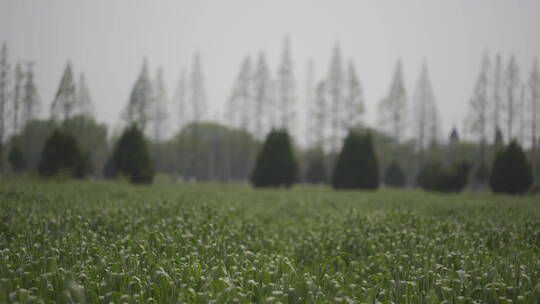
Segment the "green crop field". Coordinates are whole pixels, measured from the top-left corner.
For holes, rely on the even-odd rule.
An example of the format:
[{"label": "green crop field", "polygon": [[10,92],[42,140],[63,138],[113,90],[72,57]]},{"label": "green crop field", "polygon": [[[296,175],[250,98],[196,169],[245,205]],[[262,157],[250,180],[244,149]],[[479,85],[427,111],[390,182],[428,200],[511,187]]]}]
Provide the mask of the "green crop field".
[{"label": "green crop field", "polygon": [[137,187],[119,182],[78,182],[2,181],[0,188],[0,303],[253,303],[540,303],[540,196],[512,197],[481,193],[443,195],[412,190],[393,190],[337,192],[327,188],[298,186],[290,190],[256,190],[240,185],[186,185],[164,184]]}]

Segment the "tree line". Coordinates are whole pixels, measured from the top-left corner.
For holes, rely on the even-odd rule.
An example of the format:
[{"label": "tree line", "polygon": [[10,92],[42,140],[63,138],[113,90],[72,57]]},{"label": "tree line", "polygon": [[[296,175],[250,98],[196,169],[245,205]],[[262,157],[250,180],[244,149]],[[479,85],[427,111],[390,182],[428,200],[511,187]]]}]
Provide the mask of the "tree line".
[{"label": "tree line", "polygon": [[[248,181],[264,138],[273,130],[284,130],[293,137],[292,148],[299,161],[299,180],[310,182],[329,182],[329,173],[336,163],[344,140],[350,130],[366,130],[363,88],[352,60],[344,60],[339,44],[334,46],[326,73],[317,78],[315,72],[315,62],[307,63],[302,94],[295,74],[290,40],[286,37],[283,42],[281,59],[274,73],[262,51],[254,58],[249,55],[242,61],[223,114],[224,123],[212,116],[207,97],[201,56],[196,52],[190,71],[182,70],[174,92],[170,98],[166,93],[161,67],[152,76],[148,62],[144,61],[121,116],[125,129],[136,126],[147,139],[150,158],[155,171],[188,180],[211,181]],[[538,176],[538,141],[540,77],[536,60],[527,76],[522,76],[514,56],[504,60],[499,54],[492,57],[486,53],[482,60],[478,77],[469,104],[469,111],[461,131],[455,125],[447,141],[442,133],[440,116],[426,61],[422,65],[414,91],[410,98],[404,83],[404,74],[401,62],[397,61],[387,94],[379,102],[377,128],[369,132],[380,164],[378,177],[391,185],[391,179],[403,180],[405,185],[414,186],[421,170],[436,163],[445,168],[460,160],[467,160],[471,167],[470,187],[486,188],[497,150],[513,141],[522,147],[527,147],[527,160],[531,163],[534,176]],[[18,159],[26,172],[37,172],[42,151],[46,140],[57,129],[62,129],[75,137],[93,175],[97,177],[104,176],[120,134],[108,132],[106,125],[96,122],[93,103],[83,72],[76,82],[71,63],[67,63],[47,119],[39,118],[42,107],[35,82],[32,63],[16,63],[12,70],[6,43],[3,43],[0,55],[0,168],[3,174],[13,169],[4,165]],[[305,115],[306,134],[299,134],[300,115]],[[301,146],[293,139],[300,139],[306,144]],[[304,112],[297,111],[301,102]]]}]

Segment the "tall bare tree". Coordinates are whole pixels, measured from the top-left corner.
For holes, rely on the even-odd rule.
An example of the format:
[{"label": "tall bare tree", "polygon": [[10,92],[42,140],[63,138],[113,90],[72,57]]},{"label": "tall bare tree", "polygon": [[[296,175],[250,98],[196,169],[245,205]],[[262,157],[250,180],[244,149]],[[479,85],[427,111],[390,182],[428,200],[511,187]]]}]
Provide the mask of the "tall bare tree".
[{"label": "tall bare tree", "polygon": [[531,126],[530,127],[531,131],[531,135],[532,157],[533,173],[538,180],[538,167],[538,129],[540,125],[540,73],[537,60],[534,60],[533,67],[529,79],[530,101],[530,105],[529,109]]},{"label": "tall bare tree", "polygon": [[506,130],[506,136],[509,142],[514,139],[515,135],[515,129],[514,128],[517,122],[518,117],[519,105],[519,95],[520,81],[519,68],[516,62],[514,55],[512,55],[509,61],[505,71],[504,78],[504,87],[505,97],[504,102],[502,108],[504,112],[505,116]]},{"label": "tall bare tree", "polygon": [[307,147],[311,147],[315,144],[314,139],[315,139],[313,127],[317,127],[316,125],[314,126],[314,117],[316,112],[315,103],[315,74],[315,66],[313,60],[310,60],[307,65],[306,72],[304,96],[304,100],[306,117],[305,121],[306,123],[305,133],[306,145]]},{"label": "tall bare tree", "polygon": [[[176,108],[177,112],[178,125],[177,123],[178,131],[179,136],[189,120],[187,102],[187,85],[186,72],[185,68],[181,68],[180,76],[175,89],[172,101],[172,103]],[[176,172],[181,176],[185,175],[186,154],[180,142],[179,141],[178,148],[178,152],[177,157],[178,163]]]},{"label": "tall bare tree", "polygon": [[527,111],[526,107],[528,103],[527,100],[527,86],[524,81],[521,81],[519,85],[519,100],[517,106],[517,139],[519,143],[523,146],[525,144],[525,140],[526,126],[527,125],[526,118],[526,111]]},{"label": "tall bare tree", "polygon": [[22,69],[21,64],[18,62],[15,67],[15,84],[13,100],[13,134],[17,135],[20,127],[20,117],[21,107],[23,95],[24,77],[24,73]]},{"label": "tall bare tree", "polygon": [[502,95],[503,77],[502,58],[500,54],[496,54],[495,61],[493,72],[492,83],[492,91],[491,89],[492,99],[491,113],[492,125],[492,131],[495,138],[496,134],[500,134],[500,130],[502,127],[501,106],[502,108]]},{"label": "tall bare tree", "polygon": [[[230,96],[228,100],[225,115],[225,120],[229,123],[231,127],[241,129],[244,134],[250,130],[252,126],[253,105],[254,87],[254,73],[252,67],[250,55],[247,55],[242,62]],[[238,178],[237,173],[248,167],[251,157],[247,141],[243,135],[241,142],[235,143],[230,140],[226,141],[224,146],[225,152],[224,177],[227,181],[233,178]],[[242,164],[238,163],[238,155],[232,151],[237,151],[235,145],[241,145],[244,158]]]},{"label": "tall bare tree", "polygon": [[414,119],[417,147],[421,154],[429,145],[438,141],[440,129],[439,122],[439,115],[433,90],[428,70],[427,64],[424,61],[421,71],[414,96]]},{"label": "tall bare tree", "polygon": [[187,104],[186,105],[187,100],[186,96],[187,92],[187,85],[186,72],[184,68],[181,71],[180,77],[175,90],[173,101],[177,108],[178,120],[178,127],[180,132],[183,126],[185,126],[187,121],[188,121]]},{"label": "tall bare tree", "polygon": [[352,128],[361,122],[363,115],[365,111],[362,86],[360,81],[358,78],[353,62],[349,61],[347,72],[346,83],[345,87],[343,117],[342,121],[343,129],[346,131]]},{"label": "tall bare tree", "polygon": [[160,68],[158,68],[153,84],[153,98],[151,108],[153,140],[156,142],[162,140],[167,131],[167,121],[169,117],[167,109],[167,94],[165,88],[163,77],[163,70]]},{"label": "tall bare tree", "polygon": [[286,37],[283,43],[283,49],[278,78],[279,103],[278,107],[279,111],[280,127],[291,132],[294,126],[296,97],[295,90],[295,79],[293,73],[293,66],[291,54],[290,39]]},{"label": "tall bare tree", "polygon": [[147,59],[144,59],[140,74],[137,79],[131,92],[129,100],[124,112],[124,116],[128,125],[136,125],[144,132],[145,132],[151,119],[150,108],[153,97],[152,86],[148,73]]},{"label": "tall bare tree", "polygon": [[7,44],[4,42],[0,51],[0,174],[4,173],[3,168],[4,151],[3,147],[4,139],[6,132],[7,116],[7,109],[9,97],[8,90],[9,68]]},{"label": "tall bare tree", "polygon": [[324,152],[325,147],[328,129],[330,120],[328,119],[329,107],[330,106],[328,101],[326,88],[326,84],[324,81],[320,81],[317,86],[316,91],[316,95],[314,101],[313,114],[313,125],[311,125],[311,129],[314,133],[315,137],[314,141],[315,147]]},{"label": "tall bare tree", "polygon": [[254,105],[253,110],[254,128],[253,133],[257,139],[263,139],[271,125],[271,101],[271,83],[272,81],[270,72],[265,59],[264,53],[260,52],[256,68],[253,77],[253,97]]},{"label": "tall bare tree", "polygon": [[325,85],[325,89],[329,95],[331,128],[330,139],[330,149],[334,154],[338,151],[343,134],[341,126],[342,126],[345,89],[345,75],[339,43],[336,43],[333,50],[333,53],[327,78]]},{"label": "tall bare tree", "polygon": [[36,118],[39,114],[40,108],[40,102],[36,86],[34,80],[33,63],[28,63],[26,72],[25,77],[25,81],[23,90],[21,118],[21,125],[23,126],[31,120]]},{"label": "tall bare tree", "polygon": [[251,63],[251,59],[248,55],[243,61],[231,94],[229,98],[226,113],[226,118],[233,127],[238,127],[245,131],[251,127],[252,100],[253,98],[253,75]]},{"label": "tall bare tree", "polygon": [[204,84],[204,78],[203,73],[200,53],[198,52],[194,55],[190,86],[190,90],[189,99],[192,110],[193,121],[197,123],[205,119],[205,117],[207,110],[207,98],[205,89]]},{"label": "tall bare tree", "polygon": [[75,113],[76,108],[77,104],[77,97],[75,83],[74,83],[72,67],[69,61],[66,66],[55,97],[51,105],[51,117],[58,121],[65,121],[71,118]]},{"label": "tall bare tree", "polygon": [[202,68],[201,57],[199,51],[194,55],[190,84],[190,90],[188,96],[189,100],[188,102],[191,107],[192,116],[194,124],[190,135],[191,139],[190,171],[190,175],[198,179],[204,178],[207,173],[201,165],[201,160],[197,159],[199,155],[198,154],[201,147],[200,140],[199,124],[206,118],[207,110],[207,104],[206,93],[204,85],[204,78]]},{"label": "tall bare tree", "polygon": [[398,143],[402,138],[406,127],[407,111],[407,95],[403,80],[403,75],[401,61],[398,61],[396,65],[393,79],[387,96],[383,98],[379,104],[379,123],[382,128],[386,132]]},{"label": "tall bare tree", "polygon": [[489,81],[490,63],[488,55],[484,54],[481,67],[474,90],[473,96],[470,100],[468,118],[467,116],[468,124],[468,130],[480,141],[480,164],[485,167],[486,163],[486,150],[487,134],[489,114],[490,109],[488,97]]},{"label": "tall bare tree", "polygon": [[95,111],[90,92],[87,85],[86,80],[84,73],[80,73],[79,80],[76,90],[77,102],[76,108],[76,112],[78,115],[82,115],[93,119],[95,115]]}]

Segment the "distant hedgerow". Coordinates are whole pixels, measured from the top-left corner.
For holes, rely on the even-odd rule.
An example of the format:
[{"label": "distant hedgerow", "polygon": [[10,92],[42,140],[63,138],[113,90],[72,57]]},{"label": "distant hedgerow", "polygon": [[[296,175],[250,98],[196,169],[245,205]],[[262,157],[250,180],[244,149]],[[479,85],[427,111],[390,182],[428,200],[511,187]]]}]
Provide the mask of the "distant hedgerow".
[{"label": "distant hedgerow", "polygon": [[463,190],[467,184],[470,170],[470,166],[467,162],[463,161],[462,162],[458,162],[450,166],[450,168],[446,168],[439,162],[431,162],[423,166],[417,176],[417,184],[423,189],[432,191],[447,192],[458,192]]}]

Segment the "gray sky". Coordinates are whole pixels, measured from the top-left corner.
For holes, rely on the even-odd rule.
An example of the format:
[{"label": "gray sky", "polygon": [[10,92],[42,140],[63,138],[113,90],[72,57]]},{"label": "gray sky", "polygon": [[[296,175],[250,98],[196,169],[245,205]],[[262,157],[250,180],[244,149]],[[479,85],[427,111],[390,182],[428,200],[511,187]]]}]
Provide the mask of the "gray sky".
[{"label": "gray sky", "polygon": [[513,52],[517,57],[523,75],[528,77],[533,59],[540,54],[540,0],[443,0],[311,1],[274,0],[270,1],[243,0],[213,1],[165,1],[103,0],[84,1],[0,0],[0,41],[7,41],[11,60],[34,60],[44,115],[49,113],[49,107],[67,60],[71,61],[76,73],[84,71],[100,119],[115,127],[140,69],[143,56],[147,56],[153,74],[158,65],[163,67],[168,91],[170,96],[183,66],[190,68],[194,51],[201,50],[209,101],[214,112],[219,111],[229,94],[243,57],[264,50],[274,73],[279,62],[283,37],[288,34],[291,38],[295,73],[302,97],[307,60],[315,60],[317,78],[326,75],[333,45],[339,40],[344,57],[354,61],[364,89],[368,124],[376,122],[376,105],[388,89],[396,60],[402,58],[407,89],[411,97],[421,66],[422,57],[427,61],[446,133],[454,123],[461,125],[479,68],[481,56],[484,51],[499,52],[506,58]]}]

